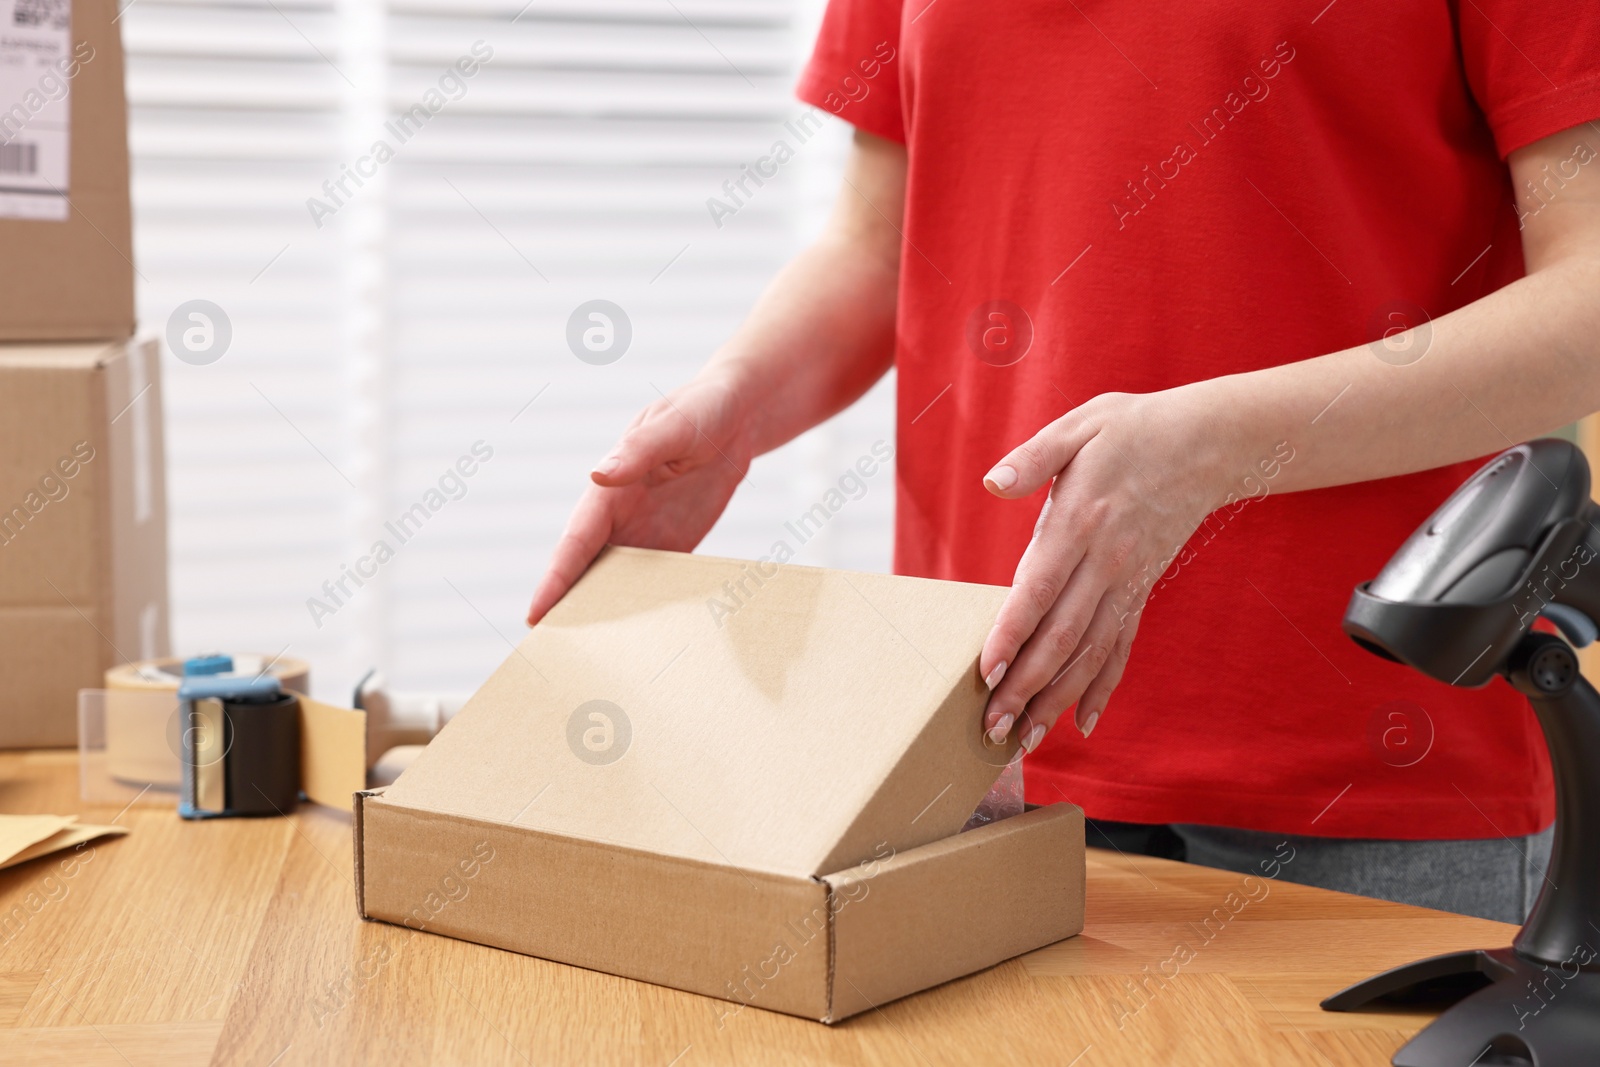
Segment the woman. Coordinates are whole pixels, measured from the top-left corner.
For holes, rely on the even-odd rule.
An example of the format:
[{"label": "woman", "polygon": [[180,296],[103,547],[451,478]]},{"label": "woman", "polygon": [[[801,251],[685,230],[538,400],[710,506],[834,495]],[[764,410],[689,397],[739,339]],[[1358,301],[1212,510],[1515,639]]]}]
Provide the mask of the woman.
[{"label": "woman", "polygon": [[1600,96],[1600,15],[1594,6],[1513,0],[1128,4],[1101,0],[833,0],[798,95],[856,126],[854,153],[828,230],[777,277],[742,327],[692,382],[642,412],[595,472],[529,609],[537,622],[606,542],[689,550],[710,530],[752,460],[851,404],[893,364],[898,368],[897,572],[1013,586],[979,660],[991,693],[982,730],[1019,736],[1029,754],[1029,799],[1080,803],[1109,842],[1114,822],[1171,828],[1194,861],[1249,870],[1291,839],[1287,878],[1514,921],[1530,906],[1553,812],[1549,770],[1532,712],[1506,685],[1455,691],[1358,650],[1337,629],[1348,597],[1486,455],[1600,409]]}]

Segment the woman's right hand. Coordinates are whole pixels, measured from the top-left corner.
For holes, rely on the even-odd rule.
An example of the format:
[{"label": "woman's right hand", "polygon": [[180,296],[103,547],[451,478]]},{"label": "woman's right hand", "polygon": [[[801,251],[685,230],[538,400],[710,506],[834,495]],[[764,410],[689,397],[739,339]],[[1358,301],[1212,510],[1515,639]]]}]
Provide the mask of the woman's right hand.
[{"label": "woman's right hand", "polygon": [[536,624],[573,585],[606,544],[688,551],[696,547],[720,516],[755,455],[772,450],[848,406],[882,377],[892,363],[907,162],[904,144],[857,131],[835,211],[822,235],[779,273],[737,333],[693,381],[650,405],[636,417],[613,451],[597,465],[534,594],[527,621]]},{"label": "woman's right hand", "polygon": [[578,503],[534,593],[526,622],[537,623],[568,591],[606,544],[691,551],[711,529],[747,472],[754,453],[754,437],[746,408],[726,374],[710,371],[650,405],[637,415],[613,450],[590,472],[592,482]]}]

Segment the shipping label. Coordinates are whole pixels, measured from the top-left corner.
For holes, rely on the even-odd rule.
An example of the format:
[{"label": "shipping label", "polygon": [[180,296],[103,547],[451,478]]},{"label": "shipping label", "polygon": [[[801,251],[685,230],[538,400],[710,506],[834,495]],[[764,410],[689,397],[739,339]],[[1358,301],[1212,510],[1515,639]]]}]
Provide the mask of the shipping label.
[{"label": "shipping label", "polygon": [[0,0],[0,218],[12,218],[65,221],[69,214],[70,79],[79,66],[71,41],[71,0]]}]

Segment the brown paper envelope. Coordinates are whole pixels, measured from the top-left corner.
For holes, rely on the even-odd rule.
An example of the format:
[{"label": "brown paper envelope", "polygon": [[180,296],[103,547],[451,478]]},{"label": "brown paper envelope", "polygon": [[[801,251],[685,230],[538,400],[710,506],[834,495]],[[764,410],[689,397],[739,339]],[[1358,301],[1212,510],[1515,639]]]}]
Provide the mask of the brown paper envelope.
[{"label": "brown paper envelope", "polygon": [[120,836],[129,833],[129,828],[120,826],[73,823],[52,836],[27,847],[13,855],[0,861],[0,869],[9,868],[36,858],[77,846],[82,843],[104,836]]},{"label": "brown paper envelope", "polygon": [[0,818],[0,866],[4,866],[11,858],[32,846],[53,836],[76,821],[75,816],[2,814]]}]

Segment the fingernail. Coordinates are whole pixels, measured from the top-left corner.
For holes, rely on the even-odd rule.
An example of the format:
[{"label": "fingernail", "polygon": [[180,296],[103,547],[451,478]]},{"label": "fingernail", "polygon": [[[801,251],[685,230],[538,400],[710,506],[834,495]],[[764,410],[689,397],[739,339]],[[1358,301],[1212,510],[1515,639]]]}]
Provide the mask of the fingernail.
[{"label": "fingernail", "polygon": [[993,468],[985,477],[984,481],[994,490],[1003,491],[1016,484],[1018,477],[1017,471],[1009,465],[1002,464]]},{"label": "fingernail", "polygon": [[1043,738],[1047,728],[1044,724],[1035,724],[1028,732],[1022,741],[1022,747],[1027,753],[1031,754]]},{"label": "fingernail", "polygon": [[1015,720],[1015,716],[1009,713],[1002,716],[988,732],[987,736],[990,742],[996,745],[1004,744],[1009,731]]},{"label": "fingernail", "polygon": [[1007,661],[1001,661],[984,679],[987,688],[992,691],[1001,681],[1005,673],[1007,666]]},{"label": "fingernail", "polygon": [[1101,713],[1098,710],[1090,714],[1082,725],[1081,730],[1083,737],[1087,739],[1094,729],[1100,718]]},{"label": "fingernail", "polygon": [[596,465],[593,472],[603,475],[609,475],[615,472],[620,466],[620,459],[614,455],[606,458]]}]

